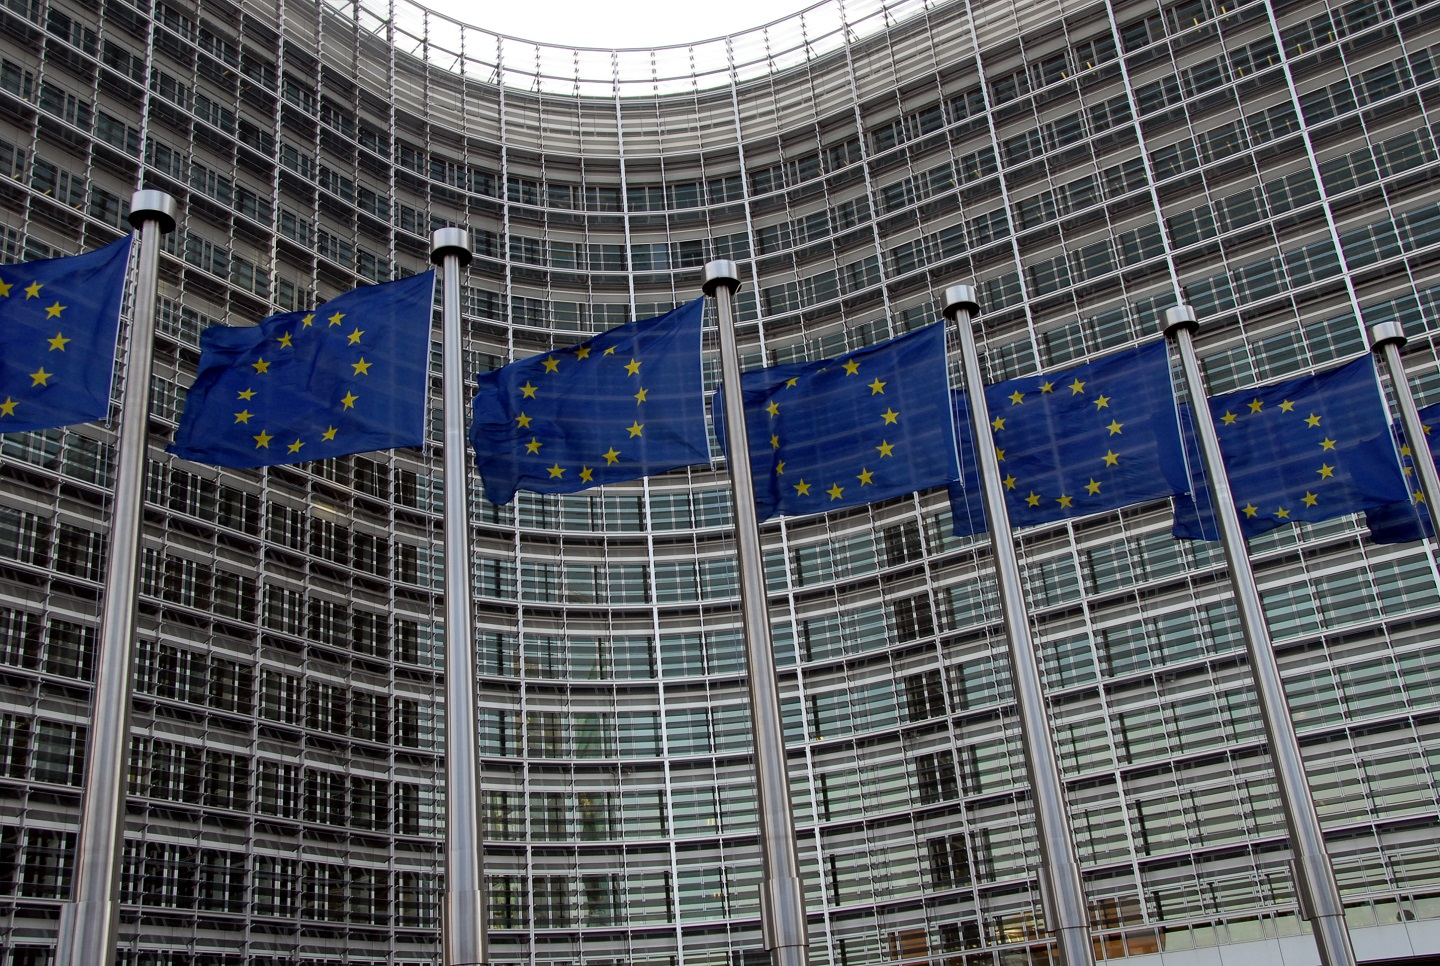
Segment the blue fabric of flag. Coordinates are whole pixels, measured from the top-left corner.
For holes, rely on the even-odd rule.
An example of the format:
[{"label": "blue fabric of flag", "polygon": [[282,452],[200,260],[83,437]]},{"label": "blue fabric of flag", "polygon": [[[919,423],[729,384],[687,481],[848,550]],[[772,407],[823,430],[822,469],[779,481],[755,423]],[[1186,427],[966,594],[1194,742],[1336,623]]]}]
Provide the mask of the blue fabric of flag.
[{"label": "blue fabric of flag", "polygon": [[220,466],[247,468],[296,463],[363,452],[422,445],[425,441],[434,270],[401,280],[357,289],[336,297],[313,311],[278,314],[249,327],[210,326],[202,333],[199,372],[187,396],[178,431],[169,452],[186,459]]},{"label": "blue fabric of flag", "polygon": [[[935,324],[832,360],[777,366],[743,373],[741,381],[758,519],[776,515],[802,515],[857,506],[944,484],[959,475],[949,395],[943,324]],[[717,393],[715,412],[723,412],[723,393]],[[725,446],[723,419],[716,418],[717,429]]]},{"label": "blue fabric of flag", "polygon": [[[1314,522],[1407,500],[1408,493],[1391,434],[1390,424],[1371,356],[1367,355],[1328,370],[1264,386],[1213,396],[1208,401],[1242,531],[1247,538],[1295,522]],[[1197,462],[1192,498],[1176,498],[1175,537],[1211,540],[1220,539],[1212,514],[1196,509],[1210,505],[1209,488]]]},{"label": "blue fabric of flag", "polygon": [[116,340],[132,237],[127,236],[111,244],[84,254],[0,267],[0,433],[36,430],[100,420],[108,416]]},{"label": "blue fabric of flag", "polygon": [[701,358],[703,299],[697,299],[661,316],[616,327],[580,344],[520,360],[479,376],[470,436],[487,499],[496,504],[509,503],[517,489],[546,493],[569,493],[604,484],[632,480],[682,467],[711,462],[705,421]]},{"label": "blue fabric of flag", "polygon": [[[1403,428],[1397,420],[1392,427],[1400,452],[1411,495],[1409,500],[1366,510],[1366,521],[1372,541],[1379,543],[1403,543],[1434,537],[1434,531],[1429,512],[1422,498],[1412,450],[1405,437]],[[1435,461],[1435,447],[1440,444],[1440,440],[1431,435],[1432,428],[1440,424],[1440,402],[1418,411],[1432,454],[1431,458]],[[1435,463],[1440,469],[1440,459]]]},{"label": "blue fabric of flag", "polygon": [[[1188,484],[1165,342],[1157,341],[1111,354],[1061,372],[1011,379],[984,389],[991,420],[991,442],[996,448],[1009,520],[1016,527],[1068,519],[1164,498],[1186,491]],[[950,485],[952,524],[957,537],[982,532],[987,525],[977,469],[973,479]],[[973,442],[967,401],[957,399],[956,408],[966,414],[960,422],[962,463]]]}]

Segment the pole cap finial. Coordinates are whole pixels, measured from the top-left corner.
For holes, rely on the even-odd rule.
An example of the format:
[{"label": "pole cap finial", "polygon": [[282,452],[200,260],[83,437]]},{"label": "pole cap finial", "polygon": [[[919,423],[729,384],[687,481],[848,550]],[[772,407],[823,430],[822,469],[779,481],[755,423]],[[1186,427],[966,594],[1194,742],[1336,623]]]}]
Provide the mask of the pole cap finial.
[{"label": "pole cap finial", "polygon": [[968,284],[955,284],[947,287],[944,291],[943,314],[948,319],[954,319],[960,310],[967,311],[972,317],[979,314],[980,308],[975,287]]},{"label": "pole cap finial", "polygon": [[1168,335],[1178,330],[1185,330],[1192,333],[1198,329],[1199,325],[1197,315],[1193,307],[1183,302],[1165,310],[1164,317],[1164,332]]},{"label": "pole cap finial", "polygon": [[129,219],[131,226],[138,229],[146,222],[153,221],[158,223],[162,233],[169,233],[176,228],[178,221],[178,205],[175,199],[167,193],[156,189],[141,189],[132,195]]},{"label": "pole cap finial", "polygon": [[473,259],[470,235],[466,229],[455,227],[443,227],[435,230],[432,237],[431,263],[440,264],[448,255],[458,256],[460,265],[468,265]]},{"label": "pole cap finial", "polygon": [[1370,331],[1372,351],[1381,349],[1388,345],[1394,345],[1398,348],[1404,346],[1408,341],[1404,331],[1403,324],[1398,320],[1393,319],[1378,323],[1371,327]]},{"label": "pole cap finial", "polygon": [[706,296],[714,296],[718,287],[724,286],[732,293],[739,289],[740,283],[737,264],[733,260],[725,259],[719,259],[708,262],[705,266],[702,285],[702,290]]}]

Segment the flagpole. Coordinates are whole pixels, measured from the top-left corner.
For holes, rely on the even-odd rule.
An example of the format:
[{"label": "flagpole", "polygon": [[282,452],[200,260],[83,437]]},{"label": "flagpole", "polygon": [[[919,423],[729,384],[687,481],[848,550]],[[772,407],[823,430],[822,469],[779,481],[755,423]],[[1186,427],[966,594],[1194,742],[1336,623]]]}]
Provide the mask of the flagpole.
[{"label": "flagpole", "polygon": [[473,260],[469,235],[465,229],[450,227],[434,231],[431,260],[442,267],[442,371],[444,470],[446,645],[446,765],[445,896],[442,917],[442,966],[483,966],[487,962],[486,915],[483,874],[483,846],[480,828],[476,693],[470,575],[470,546],[468,522],[467,451],[464,416],[464,381],[460,303],[460,268]]},{"label": "flagpole", "polygon": [[[1440,508],[1440,473],[1435,466],[1429,442],[1407,379],[1399,351],[1408,341],[1401,323],[1397,319],[1376,324],[1370,330],[1372,351],[1383,356],[1390,374],[1391,385],[1399,405],[1406,439],[1411,451],[1411,460],[1418,473],[1423,497],[1428,508]],[[1430,516],[1433,523],[1438,509],[1430,509]]]},{"label": "flagpole", "polygon": [[140,235],[131,323],[128,336],[115,489],[113,502],[100,641],[85,769],[72,898],[62,906],[58,928],[56,966],[109,966],[115,962],[128,776],[138,561],[149,441],[148,423],[160,244],[162,235],[176,228],[178,207],[174,198],[158,190],[141,190],[133,194],[129,219]]},{"label": "flagpole", "polygon": [[721,358],[729,468],[735,511],[743,637],[746,650],[752,731],[754,737],[763,873],[760,891],[763,936],[774,966],[805,966],[808,962],[807,919],[799,871],[798,854],[770,628],[761,549],[744,412],[738,352],[731,300],[740,283],[735,261],[717,259],[705,265],[703,292],[716,300]]},{"label": "flagpole", "polygon": [[1199,327],[1194,309],[1183,303],[1165,311],[1165,332],[1179,350],[1187,398],[1191,401],[1197,435],[1248,654],[1292,848],[1297,899],[1302,918],[1310,919],[1322,966],[1353,966],[1356,962],[1344,916],[1344,909],[1308,784],[1298,739],[1288,708],[1279,669],[1230,486],[1193,345],[1193,332]]},{"label": "flagpole", "polygon": [[944,315],[957,324],[965,383],[979,463],[1001,604],[1010,652],[1010,661],[1041,854],[1040,885],[1046,920],[1057,938],[1060,966],[1094,966],[1094,955],[1087,907],[1065,799],[1064,787],[1045,706],[1041,677],[1023,592],[1022,579],[1007,511],[991,426],[971,322],[980,309],[973,285],[949,285],[944,291]]}]

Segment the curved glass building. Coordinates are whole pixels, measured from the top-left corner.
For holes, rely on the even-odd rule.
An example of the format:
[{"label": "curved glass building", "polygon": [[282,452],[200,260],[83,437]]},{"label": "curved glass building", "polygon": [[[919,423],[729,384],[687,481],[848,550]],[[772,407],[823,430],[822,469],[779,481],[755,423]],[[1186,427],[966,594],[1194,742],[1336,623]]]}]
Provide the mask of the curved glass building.
[{"label": "curved glass building", "polygon": [[[1212,393],[1302,372],[1366,351],[1366,326],[1399,318],[1413,337],[1405,359],[1422,403],[1440,399],[1433,331],[1440,288],[1440,4],[1418,0],[908,0],[823,3],[764,28],[661,51],[570,50],[499,37],[399,0],[6,0],[0,10],[0,261],[87,250],[120,236],[133,190],[158,187],[180,200],[181,222],[162,256],[120,954],[129,966],[438,963],[443,755],[440,431],[425,448],[252,472],[215,469],[165,456],[206,325],[244,323],[427,268],[432,229],[462,225],[476,241],[462,304],[473,373],[696,298],[704,261],[729,257],[741,265],[740,338],[748,367],[832,356],[935,320],[943,286],[972,281],[980,291],[983,362],[992,381],[1075,362],[1150,338],[1181,285],[1202,317],[1201,357]],[[727,475],[717,463],[626,485],[493,507],[471,488],[482,770],[492,962],[590,966],[751,966],[762,963],[755,800]],[[1038,857],[987,542],[953,537],[943,491],[767,525],[762,536],[815,965],[1044,966],[1051,954],[1036,878]],[[1172,540],[1167,505],[1020,530],[1021,560],[1100,958],[1189,963],[1315,962],[1219,547]],[[1375,546],[1352,517],[1267,534],[1250,544],[1312,785],[1361,959],[1440,954],[1440,590],[1433,544]],[[71,880],[118,422],[0,439],[0,964],[47,964]]]}]

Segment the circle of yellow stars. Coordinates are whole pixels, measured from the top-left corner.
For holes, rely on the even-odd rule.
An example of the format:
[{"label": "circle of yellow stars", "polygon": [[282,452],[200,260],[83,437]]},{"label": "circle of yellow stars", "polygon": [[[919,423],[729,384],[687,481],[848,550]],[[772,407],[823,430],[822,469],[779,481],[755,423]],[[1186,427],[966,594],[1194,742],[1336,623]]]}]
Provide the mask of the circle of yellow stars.
[{"label": "circle of yellow stars", "polygon": [[[1307,487],[1298,502],[1307,509],[1319,506],[1321,497],[1317,492],[1326,480],[1334,480],[1336,467],[1331,461],[1335,459],[1337,443],[1324,429],[1322,416],[1307,410],[1302,420],[1307,431],[1319,430],[1320,439],[1314,444],[1320,452],[1314,489]],[[1256,395],[1247,404],[1227,410],[1220,418],[1221,428],[1240,425],[1241,420],[1265,413],[1265,402]],[[1237,507],[1246,519],[1256,519],[1264,516],[1283,521],[1290,519],[1296,508],[1293,504],[1279,504],[1272,508],[1258,506],[1252,502]],[[1300,414],[1294,401],[1285,398],[1276,407],[1281,414]],[[1401,450],[1408,456],[1408,446]]]},{"label": "circle of yellow stars", "polygon": [[[288,329],[262,344],[255,360],[248,364],[256,379],[236,394],[240,409],[234,413],[234,424],[249,427],[255,415],[248,405],[260,395],[255,386],[265,386],[272,366],[295,348],[296,329]],[[344,332],[346,314],[337,311],[320,320],[326,323],[325,330],[340,328],[346,346],[356,347],[361,351],[355,362],[349,363],[355,377],[369,376],[373,363],[365,358],[364,330],[355,323],[349,323],[350,332]],[[345,394],[337,399],[340,413],[354,409],[361,396],[347,386]],[[262,427],[258,433],[251,435],[257,450],[270,448],[277,438]],[[293,441],[279,441],[289,455],[300,455],[309,441],[298,435]],[[319,435],[319,442],[335,442],[340,430],[332,421]],[[318,313],[310,312],[300,318],[300,332],[316,327]],[[326,454],[322,451],[314,458],[323,458]]]},{"label": "circle of yellow stars", "polygon": [[[562,368],[590,360],[598,346],[592,341],[568,348],[553,351],[538,358],[539,369],[519,387],[522,407],[526,399],[541,402],[548,376],[562,376]],[[593,464],[581,463],[574,477],[585,484],[594,484],[597,468],[619,464],[624,452],[612,445],[604,452],[595,454]],[[543,465],[549,459],[541,453],[546,443],[533,434],[523,445],[526,455],[541,457],[546,479],[563,480],[574,467],[561,465],[558,461],[552,461],[548,467]],[[627,380],[635,379],[633,397],[637,407],[647,403],[650,390],[641,384],[642,361],[632,355],[624,365]],[[637,410],[637,416],[627,428],[627,440],[643,438],[645,425],[641,420],[641,412]],[[530,430],[535,419],[522,408],[514,420],[517,429]],[[617,355],[617,345],[611,345],[602,351],[597,362]]]},{"label": "circle of yellow stars", "polygon": [[[1040,509],[1049,498],[1062,509],[1074,509],[1078,494],[1062,492],[1051,497],[1031,489],[1023,496],[1019,498],[1027,508]],[[1069,390],[1070,396],[1087,396],[1087,383],[1076,375],[1070,383],[1058,385],[1049,378],[1039,384],[1038,391],[1042,396]],[[998,415],[991,419],[992,434],[995,441],[997,460],[1003,464],[1007,455],[1000,434],[1004,432],[1010,417]],[[1112,446],[1107,446],[1105,453],[1098,458],[1101,465],[1096,469],[1118,468],[1121,457]],[[1087,399],[1094,406],[1096,414],[1103,416],[1111,407],[1112,397],[1100,392]],[[1083,487],[1088,496],[1101,496],[1104,484],[1091,474]],[[1108,438],[1123,435],[1124,424],[1112,415],[1109,422],[1103,426]],[[1007,472],[1002,480],[1007,494],[1018,493],[1020,482],[1012,473]],[[1026,392],[1017,389],[1008,396],[1011,407],[1025,405]]]},{"label": "circle of yellow stars", "polygon": [[[59,352],[64,353],[72,339],[65,336],[61,325],[64,311],[69,307],[60,303],[58,299],[53,300],[49,306],[44,306],[42,294],[45,284],[33,281],[21,290],[24,294],[23,301],[40,300],[39,308],[45,312],[45,321],[56,320],[55,335],[45,340],[48,346],[47,353]],[[47,369],[43,360],[34,371],[27,373],[32,389],[46,390],[56,387],[56,373]],[[0,419],[15,416],[24,403],[7,394],[0,402]],[[12,294],[16,283],[0,279],[0,297],[7,300],[18,296]]]}]

